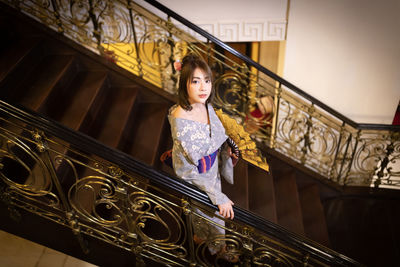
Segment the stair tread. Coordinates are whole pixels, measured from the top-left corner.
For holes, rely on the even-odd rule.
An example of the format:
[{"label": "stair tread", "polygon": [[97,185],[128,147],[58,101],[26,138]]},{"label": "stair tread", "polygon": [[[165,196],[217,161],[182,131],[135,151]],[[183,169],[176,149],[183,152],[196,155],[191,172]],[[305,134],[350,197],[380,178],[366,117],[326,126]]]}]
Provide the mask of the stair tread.
[{"label": "stair tread", "polygon": [[11,45],[5,49],[0,52],[0,59],[1,57],[0,66],[0,81],[3,81],[7,75],[13,71],[24,59],[33,49],[37,47],[40,42],[39,38],[30,38],[28,39],[18,40],[15,44]]},{"label": "stair tread", "polygon": [[138,93],[138,89],[134,87],[120,87],[110,91],[111,94],[109,94],[105,104],[108,106],[108,110],[102,113],[103,114],[100,119],[101,121],[101,129],[95,137],[99,141],[111,147],[115,148],[118,146],[130,116],[132,110],[134,106]]},{"label": "stair tread", "polygon": [[74,56],[50,56],[45,58],[37,67],[23,82],[16,91],[11,100],[19,103],[24,106],[33,110],[37,111],[44,102],[63,74],[71,67],[74,60]]},{"label": "stair tread", "polygon": [[273,175],[277,178],[274,179],[275,188],[276,204],[277,216],[278,224],[288,229],[289,230],[301,235],[304,235],[303,219],[302,218],[301,207],[296,183],[295,174],[292,172],[288,173],[284,173],[279,175]]},{"label": "stair tread", "polygon": [[305,233],[307,237],[315,241],[328,247],[330,246],[329,237],[327,226],[325,218],[324,209],[320,200],[319,190],[317,185],[312,185],[300,191],[300,199],[302,211],[304,226]]},{"label": "stair tread", "polygon": [[276,204],[273,178],[271,174],[253,165],[249,165],[248,175],[249,179],[249,192],[252,192],[249,196],[249,209],[253,212],[259,215],[272,222],[277,223],[277,219]]},{"label": "stair tread", "polygon": [[248,167],[247,162],[241,159],[234,168],[234,183],[232,186],[223,179],[221,179],[222,183],[222,189],[225,194],[233,201],[235,206],[238,206],[245,209],[249,209],[248,182]]},{"label": "stair tread", "polygon": [[70,86],[72,95],[70,101],[68,101],[66,106],[59,115],[56,119],[61,123],[68,127],[75,130],[79,130],[95,99],[99,92],[102,88],[106,79],[107,75],[105,72],[80,72]]},{"label": "stair tread", "polygon": [[164,129],[168,107],[166,104],[146,103],[142,103],[139,108],[139,112],[137,116],[138,120],[136,122],[136,129],[134,134],[132,138],[131,144],[126,148],[127,152],[137,159],[145,163],[153,166],[156,162],[158,154],[158,148],[161,140],[161,136]]},{"label": "stair tread", "polygon": [[173,140],[172,140],[170,124],[166,123],[165,125],[164,134],[160,142],[160,153],[158,156],[158,160],[156,161],[154,166],[159,170],[165,172],[170,175],[173,176],[175,175],[174,169],[170,166],[164,163],[160,160],[161,155],[165,152],[171,149],[172,149],[173,145]]}]

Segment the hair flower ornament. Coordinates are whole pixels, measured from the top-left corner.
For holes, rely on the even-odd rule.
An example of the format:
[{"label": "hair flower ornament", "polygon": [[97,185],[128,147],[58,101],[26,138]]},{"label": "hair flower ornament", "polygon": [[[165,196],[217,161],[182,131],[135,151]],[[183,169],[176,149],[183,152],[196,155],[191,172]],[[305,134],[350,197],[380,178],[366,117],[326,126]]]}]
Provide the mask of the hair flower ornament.
[{"label": "hair flower ornament", "polygon": [[178,61],[175,61],[173,65],[175,70],[177,71],[181,71],[182,67],[182,62],[181,64],[180,60],[176,60]]}]

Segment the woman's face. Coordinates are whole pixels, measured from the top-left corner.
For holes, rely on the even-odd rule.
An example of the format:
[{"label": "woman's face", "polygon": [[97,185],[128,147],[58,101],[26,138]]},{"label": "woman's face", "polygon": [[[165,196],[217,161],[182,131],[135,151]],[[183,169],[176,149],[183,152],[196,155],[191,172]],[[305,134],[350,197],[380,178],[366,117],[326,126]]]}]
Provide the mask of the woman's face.
[{"label": "woman's face", "polygon": [[204,73],[201,69],[197,68],[196,67],[193,74],[193,78],[188,83],[187,89],[188,91],[188,99],[190,104],[200,103],[205,104],[211,93],[212,85],[211,81],[211,77],[209,77],[207,73]]}]

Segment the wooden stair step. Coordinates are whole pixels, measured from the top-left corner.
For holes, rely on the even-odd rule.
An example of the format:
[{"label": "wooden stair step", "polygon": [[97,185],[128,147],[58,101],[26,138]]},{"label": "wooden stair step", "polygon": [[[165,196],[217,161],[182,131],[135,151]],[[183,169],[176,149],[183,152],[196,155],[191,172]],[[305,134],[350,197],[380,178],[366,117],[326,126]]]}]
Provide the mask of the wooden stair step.
[{"label": "wooden stair step", "polygon": [[[0,16],[0,34],[2,38],[2,42],[0,42],[0,51],[2,51],[7,48],[13,45],[16,39],[18,39],[18,35],[13,24],[9,16],[1,15]],[[0,57],[0,58],[4,58],[2,57]]]},{"label": "wooden stair step", "polygon": [[57,94],[48,100],[50,103],[46,112],[48,116],[58,121],[62,124],[74,130],[80,130],[86,132],[81,129],[88,129],[94,118],[96,118],[101,105],[105,97],[104,88],[107,76],[107,72],[79,72],[71,84],[63,94]]},{"label": "wooden stair step", "polygon": [[126,152],[135,158],[149,165],[155,165],[158,160],[157,156],[159,155],[159,147],[162,135],[164,131],[168,107],[166,104],[156,103],[142,103],[139,107],[139,111],[136,118],[138,118],[135,122],[136,131],[132,134],[131,141],[124,150]]},{"label": "wooden stair step", "polygon": [[0,29],[2,30],[6,30],[7,28],[6,26],[10,23],[9,20],[10,20],[9,16],[5,15],[7,14],[2,13],[1,15],[0,13]]},{"label": "wooden stair step", "polygon": [[2,86],[6,82],[6,78],[10,84],[12,82],[17,83],[21,81],[21,77],[23,77],[33,69],[36,64],[40,61],[41,56],[41,49],[40,45],[41,41],[37,38],[28,38],[26,39],[18,40],[14,43],[4,48],[0,53],[0,82]]},{"label": "wooden stair step", "polygon": [[276,208],[278,224],[284,227],[289,230],[301,235],[304,235],[304,230],[302,214],[298,191],[297,188],[295,173],[292,171],[290,172],[280,173],[277,175],[278,172],[273,172],[275,189]]},{"label": "wooden stair step", "polygon": [[242,159],[240,159],[237,164],[234,168],[234,184],[232,185],[228,183],[221,176],[222,184],[222,189],[225,194],[233,201],[235,205],[245,209],[249,209],[249,196],[248,173],[248,166],[247,162]]},{"label": "wooden stair step", "polygon": [[303,221],[304,225],[305,235],[309,238],[325,246],[330,247],[329,236],[326,223],[324,209],[320,200],[320,194],[319,189],[317,185],[314,185],[307,187],[300,191],[300,201],[302,209]]},{"label": "wooden stair step", "polygon": [[165,123],[165,127],[163,137],[160,143],[160,152],[155,162],[154,167],[158,169],[160,171],[166,172],[168,174],[172,176],[175,176],[175,172],[174,172],[173,168],[162,162],[161,162],[160,158],[163,153],[171,149],[172,149],[173,145],[173,140],[172,140],[170,124],[169,123]]},{"label": "wooden stair step", "polygon": [[93,127],[94,133],[92,130],[89,134],[101,142],[111,147],[116,148],[118,147],[128,123],[138,95],[138,89],[135,87],[121,87],[119,88],[109,89],[106,101],[103,106],[103,109],[96,122],[100,127],[97,131],[97,127]]},{"label": "wooden stair step", "polygon": [[[105,85],[107,78],[107,72],[85,72],[79,72],[69,86],[64,90],[58,90],[62,93],[54,94],[48,98],[46,108],[42,108],[44,114],[56,120],[65,126],[77,131],[87,133],[98,116],[105,99]],[[68,189],[75,181],[75,173],[66,162],[62,162],[57,168],[57,175],[64,186]],[[66,149],[64,152],[68,155],[71,153]],[[81,159],[84,163],[87,160],[83,158]]]},{"label": "wooden stair step", "polygon": [[277,223],[277,219],[276,204],[273,178],[271,174],[255,166],[249,164],[248,169],[249,196],[249,210],[259,215],[272,222]]},{"label": "wooden stair step", "polygon": [[60,87],[65,86],[69,81],[69,75],[73,68],[74,56],[50,56],[43,59],[39,65],[30,74],[13,93],[7,97],[9,101],[18,103],[33,110],[38,111],[43,103],[44,103],[52,90],[56,90]]}]

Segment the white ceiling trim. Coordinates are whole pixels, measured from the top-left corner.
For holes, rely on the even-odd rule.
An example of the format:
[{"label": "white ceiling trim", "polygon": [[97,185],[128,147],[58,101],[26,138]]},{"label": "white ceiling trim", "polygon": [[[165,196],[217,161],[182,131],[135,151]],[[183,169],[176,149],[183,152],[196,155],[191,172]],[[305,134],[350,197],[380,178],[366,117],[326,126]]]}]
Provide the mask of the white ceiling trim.
[{"label": "white ceiling trim", "polygon": [[[286,20],[279,20],[275,19],[271,20],[265,19],[261,19],[257,20],[236,20],[208,22],[192,22],[212,35],[225,42],[241,42],[264,41],[280,41],[285,40],[286,32]],[[191,30],[186,28],[186,30],[189,34],[193,35],[198,39],[204,41],[203,37]],[[184,29],[181,24],[178,28]]]}]

